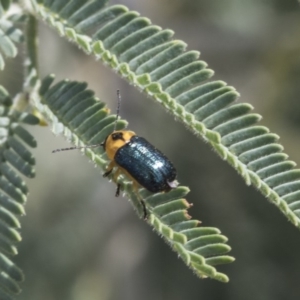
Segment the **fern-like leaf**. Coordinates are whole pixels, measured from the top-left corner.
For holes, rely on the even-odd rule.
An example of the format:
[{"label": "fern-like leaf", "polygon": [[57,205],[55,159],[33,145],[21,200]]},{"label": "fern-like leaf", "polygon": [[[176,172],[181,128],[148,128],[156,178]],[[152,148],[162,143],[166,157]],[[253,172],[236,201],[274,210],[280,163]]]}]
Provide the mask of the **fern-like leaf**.
[{"label": "fern-like leaf", "polygon": [[5,62],[4,57],[11,58],[16,57],[18,53],[17,46],[14,44],[23,41],[23,36],[22,31],[15,27],[14,21],[18,20],[15,15],[7,14],[10,5],[10,1],[5,0],[1,0],[0,3],[0,70],[3,70],[5,66]]},{"label": "fern-like leaf", "polygon": [[[184,198],[189,190],[185,187],[179,187],[166,194],[157,194],[153,195],[142,189],[140,193],[145,200],[146,206],[150,213],[148,223],[152,225],[159,234],[163,236],[166,240],[185,262],[200,277],[210,277],[224,282],[228,281],[227,275],[217,272],[214,265],[232,262],[233,258],[225,254],[230,251],[230,247],[226,244],[227,238],[220,234],[219,230],[215,228],[198,227],[199,221],[191,219],[186,210],[191,206]],[[53,85],[54,76],[50,75],[42,81],[39,92],[33,95],[34,103],[38,110],[43,113],[48,120],[55,134],[62,134],[71,142],[78,146],[100,144],[114,130],[116,115],[109,115],[104,103],[95,97],[93,91],[87,89],[87,84],[74,81],[64,80]],[[108,160],[103,148],[99,145],[99,147],[81,150],[104,171],[108,164]],[[133,191],[132,184],[121,175],[118,180],[122,185],[125,192],[131,200],[139,215],[143,217],[143,209],[137,195]],[[127,123],[120,119],[117,123],[117,130],[124,129]]]},{"label": "fern-like leaf", "polygon": [[23,272],[10,260],[9,256],[16,255],[17,253],[16,243],[21,241],[19,217],[25,215],[24,206],[27,198],[28,190],[25,183],[19,174],[20,173],[30,178],[34,176],[35,172],[33,168],[35,161],[33,156],[27,148],[27,146],[36,147],[36,142],[29,132],[22,127],[19,123],[36,123],[39,121],[35,117],[26,113],[22,113],[16,110],[11,98],[6,90],[0,85],[0,177],[0,299],[12,299],[11,295],[20,293],[19,283],[23,280]]},{"label": "fern-like leaf", "polygon": [[205,62],[199,60],[199,51],[186,51],[186,45],[183,41],[172,40],[173,32],[169,30],[163,30],[157,26],[152,25],[149,19],[145,18],[121,5],[105,6],[106,1],[96,0],[87,2],[83,0],[65,0],[63,6],[60,0],[48,1],[40,1],[31,0],[35,14],[46,22],[63,36],[74,42],[86,52],[93,55],[118,73],[136,87],[157,101],[195,133],[203,137],[223,159],[233,166],[244,179],[248,185],[252,184],[285,214],[294,225],[300,228],[300,171],[294,169],[295,163],[286,159],[287,155],[282,153],[283,147],[277,143],[278,136],[269,132],[268,128],[257,125],[262,116],[252,113],[253,106],[244,103],[234,104],[239,95],[234,88],[221,81],[204,82],[213,76],[213,71],[208,68]]}]

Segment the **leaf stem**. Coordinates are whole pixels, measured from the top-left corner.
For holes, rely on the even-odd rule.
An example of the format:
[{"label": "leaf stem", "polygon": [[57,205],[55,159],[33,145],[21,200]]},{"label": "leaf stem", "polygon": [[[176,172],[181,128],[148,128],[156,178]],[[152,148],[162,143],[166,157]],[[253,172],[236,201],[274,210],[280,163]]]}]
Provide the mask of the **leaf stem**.
[{"label": "leaf stem", "polygon": [[24,61],[24,91],[34,87],[38,77],[38,44],[37,37],[38,33],[37,26],[37,22],[36,18],[32,15],[28,13],[28,18],[26,26],[25,34],[26,52],[26,57]]}]

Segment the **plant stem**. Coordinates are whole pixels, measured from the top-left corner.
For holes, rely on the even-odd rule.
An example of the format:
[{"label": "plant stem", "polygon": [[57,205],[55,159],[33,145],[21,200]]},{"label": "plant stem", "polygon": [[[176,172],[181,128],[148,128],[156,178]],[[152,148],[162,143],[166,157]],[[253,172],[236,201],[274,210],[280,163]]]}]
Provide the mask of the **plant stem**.
[{"label": "plant stem", "polygon": [[26,58],[24,62],[24,89],[26,90],[31,88],[35,86],[36,81],[38,77],[38,62],[37,53],[38,49],[37,30],[37,22],[36,18],[32,15],[28,14],[28,18],[26,26],[25,34],[26,52]]}]

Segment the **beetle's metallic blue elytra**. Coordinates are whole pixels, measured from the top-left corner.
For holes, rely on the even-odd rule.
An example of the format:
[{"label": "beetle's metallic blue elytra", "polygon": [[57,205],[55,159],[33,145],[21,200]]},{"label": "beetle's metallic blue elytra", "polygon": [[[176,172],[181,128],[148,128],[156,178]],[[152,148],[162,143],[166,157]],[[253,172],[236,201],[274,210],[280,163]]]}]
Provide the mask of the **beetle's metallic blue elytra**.
[{"label": "beetle's metallic blue elytra", "polygon": [[[115,180],[120,173],[124,173],[131,179],[132,179],[136,188],[141,186],[154,193],[159,192],[167,192],[178,185],[176,178],[176,169],[166,156],[153,146],[146,140],[142,137],[136,136],[134,132],[124,130],[122,131],[115,131],[107,137],[103,144],[103,145],[108,157],[111,161],[104,176],[106,176],[111,173],[114,167],[116,167]],[[119,185],[116,194],[118,195],[120,186]]]},{"label": "beetle's metallic blue elytra", "polygon": [[172,187],[172,183],[176,178],[176,171],[173,165],[166,156],[153,146],[149,142],[143,138],[138,136],[132,136],[128,143],[118,149],[115,155],[114,159],[118,166],[119,166],[126,170],[138,183],[149,191],[154,193],[161,192],[168,192]]}]

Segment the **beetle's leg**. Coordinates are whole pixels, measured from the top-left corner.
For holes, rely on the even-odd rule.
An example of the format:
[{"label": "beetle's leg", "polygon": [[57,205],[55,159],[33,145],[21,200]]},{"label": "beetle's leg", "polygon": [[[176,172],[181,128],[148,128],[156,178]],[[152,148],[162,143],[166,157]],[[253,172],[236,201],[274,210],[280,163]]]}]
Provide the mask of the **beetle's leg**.
[{"label": "beetle's leg", "polygon": [[143,209],[143,217],[146,222],[148,219],[148,213],[146,207],[145,202],[142,198],[141,200],[140,198]]},{"label": "beetle's leg", "polygon": [[103,177],[108,177],[111,173],[115,165],[114,161],[111,161],[108,166],[107,169],[107,170],[103,175]]},{"label": "beetle's leg", "polygon": [[[103,175],[103,177],[106,177],[110,175],[113,170],[113,169],[116,165],[114,161],[111,161],[108,166],[107,169],[107,170]],[[113,179],[116,183],[117,181],[117,179],[121,172],[122,171],[118,168],[114,174],[113,177]],[[122,184],[117,183],[117,188],[115,196],[118,197],[120,193],[121,185]]]},{"label": "beetle's leg", "polygon": [[110,173],[111,173],[113,169],[111,169],[107,171],[103,174],[103,177],[108,177]]},{"label": "beetle's leg", "polygon": [[117,184],[117,189],[116,190],[115,197],[118,197],[120,194],[121,184]]},{"label": "beetle's leg", "polygon": [[136,181],[133,181],[133,189],[136,194],[138,197],[141,203],[143,210],[143,219],[146,221],[148,218],[148,213],[147,211],[145,202],[140,195],[138,191],[139,185]]},{"label": "beetle's leg", "polygon": [[115,195],[115,197],[118,197],[120,194],[121,184],[117,182],[117,180],[121,172],[121,170],[119,167],[114,174],[113,178],[117,185],[117,189]]}]

